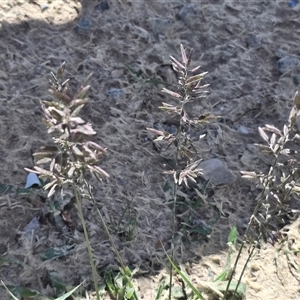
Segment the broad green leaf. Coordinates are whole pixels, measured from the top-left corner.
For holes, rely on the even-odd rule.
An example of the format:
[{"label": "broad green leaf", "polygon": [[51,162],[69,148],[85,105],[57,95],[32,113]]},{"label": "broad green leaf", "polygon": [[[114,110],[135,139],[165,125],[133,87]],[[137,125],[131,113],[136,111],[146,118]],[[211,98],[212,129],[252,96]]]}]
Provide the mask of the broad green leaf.
[{"label": "broad green leaf", "polygon": [[[227,287],[228,281],[219,281],[215,283],[214,284],[214,285],[219,291],[224,292],[225,292]],[[236,291],[236,293],[240,296],[241,296],[245,295],[246,291],[246,284],[245,284],[241,282],[240,283]],[[236,281],[232,280],[229,286],[229,287],[228,291],[233,292],[235,291],[238,281]]]},{"label": "broad green leaf", "polygon": [[107,272],[105,272],[104,275],[104,279],[106,284],[108,288],[110,293],[115,297],[117,294],[117,289],[114,284],[112,278],[111,273]]},{"label": "broad green leaf", "polygon": [[132,298],[135,291],[133,287],[129,288],[126,288],[126,294],[125,295],[126,299],[131,299]]}]

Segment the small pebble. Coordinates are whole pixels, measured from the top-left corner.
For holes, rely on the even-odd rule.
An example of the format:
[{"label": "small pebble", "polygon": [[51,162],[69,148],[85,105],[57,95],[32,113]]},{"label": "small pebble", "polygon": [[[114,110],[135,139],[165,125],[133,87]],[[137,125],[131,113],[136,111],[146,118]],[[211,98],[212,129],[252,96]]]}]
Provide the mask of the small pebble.
[{"label": "small pebble", "polygon": [[43,12],[49,8],[49,6],[45,3],[44,3],[40,5],[40,8],[42,12]]},{"label": "small pebble", "polygon": [[78,22],[74,29],[75,32],[80,35],[85,35],[90,31],[91,27],[91,21],[87,19],[82,19],[82,20]]},{"label": "small pebble", "polygon": [[208,180],[214,185],[224,185],[231,184],[235,181],[235,177],[233,174],[225,164],[220,159],[214,158],[204,161],[203,161],[198,165],[197,169],[199,169],[203,172],[202,176],[207,180]]},{"label": "small pebble", "polygon": [[246,43],[249,48],[252,48],[257,49],[261,47],[261,40],[254,34],[249,34],[246,39]]},{"label": "small pebble", "polygon": [[249,132],[246,127],[245,127],[241,125],[241,126],[238,127],[237,131],[245,135],[248,135],[249,133]]},{"label": "small pebble", "polygon": [[173,22],[169,19],[165,19],[155,18],[152,22],[152,24],[153,32],[156,37],[161,34],[162,34],[169,28],[172,23]]},{"label": "small pebble", "polygon": [[293,8],[297,6],[299,2],[298,0],[291,0],[290,2],[289,0],[288,6],[291,8]]},{"label": "small pebble", "polygon": [[186,20],[186,18],[192,15],[192,16],[196,16],[197,14],[197,12],[195,4],[191,3],[192,4],[188,4],[184,6],[183,6],[176,16],[178,20]]},{"label": "small pebble", "polygon": [[288,55],[281,58],[277,61],[277,68],[279,72],[283,74],[284,73],[290,70],[292,70],[300,65],[300,60],[296,57]]},{"label": "small pebble", "polygon": [[124,93],[122,89],[114,88],[112,88],[108,90],[107,93],[110,96],[116,99],[119,98],[124,95]]},{"label": "small pebble", "polygon": [[95,10],[97,11],[104,12],[104,11],[109,9],[110,7],[107,1],[108,0],[102,0],[100,3],[95,6]]},{"label": "small pebble", "polygon": [[37,218],[38,217],[35,217],[25,226],[24,231],[27,233],[33,233],[31,232],[39,228],[40,224]]}]

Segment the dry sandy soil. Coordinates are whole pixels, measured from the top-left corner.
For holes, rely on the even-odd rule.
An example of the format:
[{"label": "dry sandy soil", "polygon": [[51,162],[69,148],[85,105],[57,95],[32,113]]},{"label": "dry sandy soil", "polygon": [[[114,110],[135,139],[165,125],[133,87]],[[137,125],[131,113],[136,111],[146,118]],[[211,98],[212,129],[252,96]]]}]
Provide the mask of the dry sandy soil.
[{"label": "dry sandy soil", "polygon": [[[292,98],[300,83],[300,72],[297,66],[280,73],[277,64],[279,57],[288,54],[299,57],[300,20],[299,16],[300,4],[289,8],[288,1],[268,0],[239,1],[223,0],[206,1],[108,0],[109,8],[100,1],[58,0],[0,0],[0,88],[1,92],[0,127],[1,140],[0,145],[2,168],[0,182],[23,187],[27,176],[24,167],[32,167],[32,153],[50,140],[42,123],[42,112],[39,100],[51,98],[48,93],[50,71],[55,72],[63,61],[67,61],[66,76],[71,78],[71,86],[77,86],[90,72],[95,72],[91,83],[90,100],[82,115],[92,123],[98,133],[97,141],[108,149],[108,154],[101,164],[111,177],[107,183],[95,187],[94,191],[101,211],[111,229],[115,229],[128,202],[132,202],[117,232],[112,235],[126,264],[137,270],[136,281],[141,296],[145,299],[154,299],[154,289],[168,267],[160,240],[168,250],[171,233],[172,212],[166,201],[163,187],[169,178],[162,173],[169,165],[168,161],[156,151],[145,129],[159,123],[170,126],[173,120],[157,108],[163,101],[171,101],[161,91],[162,85],[145,82],[150,79],[176,84],[176,78],[168,66],[169,54],[179,58],[179,44],[194,48],[193,65],[201,64],[203,71],[209,71],[203,82],[211,84],[206,98],[194,104],[193,111],[195,115],[210,112],[223,117],[219,121],[199,129],[206,132],[206,139],[194,142],[203,159],[218,157],[224,161],[237,178],[233,185],[208,187],[207,203],[198,207],[194,216],[212,227],[210,237],[189,234],[181,228],[178,243],[178,260],[186,265],[192,278],[210,282],[223,268],[226,262],[227,236],[234,223],[242,235],[255,204],[256,189],[253,182],[240,178],[239,170],[266,171],[268,165],[253,145],[262,142],[256,128],[267,123],[282,127],[292,106]],[[0,277],[6,284],[20,285],[50,293],[49,272],[56,272],[69,287],[85,280],[85,288],[91,288],[91,274],[77,217],[73,216],[74,227],[69,232],[75,246],[69,254],[52,261],[42,261],[39,255],[48,248],[65,246],[66,238],[51,216],[45,212],[47,206],[41,197],[20,195],[0,197],[0,255],[14,262],[3,261],[0,267]],[[280,245],[265,244],[250,263],[244,278],[247,288],[246,299],[300,299],[299,278],[299,256],[292,254],[285,256],[283,252],[288,243],[283,243],[279,252]],[[86,201],[84,209],[99,272],[117,266],[110,244],[91,205]],[[288,238],[299,248],[299,219],[278,229],[289,232]],[[134,238],[130,240],[122,230],[126,224],[135,224]],[[0,300],[10,299],[5,291],[0,289]],[[28,224],[35,224],[35,234],[28,233]],[[126,66],[138,72],[136,78]],[[246,250],[240,261],[246,261]],[[294,208],[300,208],[296,198]],[[180,10],[190,3],[186,11]]]}]

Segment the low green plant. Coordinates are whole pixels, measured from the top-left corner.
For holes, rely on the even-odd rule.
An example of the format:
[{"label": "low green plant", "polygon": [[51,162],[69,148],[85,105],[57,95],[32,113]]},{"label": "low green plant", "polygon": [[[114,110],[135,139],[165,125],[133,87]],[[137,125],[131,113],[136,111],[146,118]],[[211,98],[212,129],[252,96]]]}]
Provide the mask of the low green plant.
[{"label": "low green plant", "polygon": [[110,221],[113,225],[114,231],[113,229],[114,234],[118,235],[118,236],[127,241],[131,241],[135,238],[136,234],[135,235],[136,230],[137,220],[136,212],[133,210],[131,206],[134,199],[133,197],[130,201],[128,199],[126,205],[120,217],[117,221],[112,218],[111,217]]},{"label": "low green plant", "polygon": [[126,266],[125,269],[120,268],[120,270],[115,276],[110,272],[105,272],[104,277],[106,283],[110,294],[112,297],[118,300],[128,299],[129,300],[137,300],[139,299],[131,279],[132,275],[130,269]]},{"label": "low green plant", "polygon": [[125,67],[129,72],[134,79],[140,86],[140,87],[137,91],[137,93],[140,93],[144,91],[145,90],[145,86],[148,84],[156,86],[161,85],[166,86],[170,85],[168,83],[155,78],[147,78],[147,76],[140,70],[137,71],[128,64],[124,64]]},{"label": "low green plant", "polygon": [[[44,296],[39,294],[38,292],[23,288],[13,289],[17,292],[23,297],[29,298],[33,298],[39,297],[39,299],[44,298],[42,299],[57,300],[64,300],[68,298],[73,294],[74,294],[77,289],[81,286],[81,284],[77,286],[70,291],[59,297],[55,299],[50,297]],[[3,281],[1,281],[2,284],[9,294],[14,300],[19,300],[11,291],[13,288],[5,285]]]}]

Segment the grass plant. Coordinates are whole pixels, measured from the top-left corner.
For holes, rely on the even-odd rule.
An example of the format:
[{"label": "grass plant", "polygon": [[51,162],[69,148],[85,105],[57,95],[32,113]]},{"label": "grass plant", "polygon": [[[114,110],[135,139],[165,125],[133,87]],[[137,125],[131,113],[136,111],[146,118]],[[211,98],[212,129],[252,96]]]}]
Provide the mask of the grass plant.
[{"label": "grass plant", "polygon": [[[209,114],[201,116],[195,120],[189,117],[186,107],[187,104],[205,97],[207,85],[201,84],[203,78],[207,72],[202,73],[198,73],[200,66],[190,69],[191,60],[193,51],[192,49],[188,50],[181,43],[180,47],[181,53],[181,62],[170,55],[171,65],[178,78],[178,90],[174,91],[163,87],[163,92],[171,96],[176,100],[176,104],[163,102],[160,108],[170,114],[175,118],[179,119],[179,125],[175,134],[166,131],[162,131],[151,128],[147,129],[158,137],[153,141],[156,143],[167,142],[166,149],[174,145],[174,169],[166,172],[173,176],[174,181],[172,197],[173,203],[172,215],[173,213],[172,226],[171,261],[169,291],[169,299],[172,299],[172,271],[175,265],[173,264],[174,256],[176,228],[176,212],[178,192],[182,183],[189,189],[189,183],[196,183],[196,179],[201,173],[198,167],[201,160],[198,155],[197,151],[188,135],[189,129],[203,123],[206,123],[216,118]],[[204,135],[199,137],[204,138]]]},{"label": "grass plant", "polygon": [[290,148],[296,140],[300,139],[299,135],[295,129],[297,120],[300,114],[300,97],[297,91],[294,98],[294,104],[289,114],[288,123],[284,125],[282,131],[273,125],[268,124],[263,127],[258,128],[259,133],[262,138],[268,145],[257,144],[262,150],[264,154],[272,157],[272,163],[267,173],[241,172],[244,178],[255,179],[259,182],[257,188],[260,191],[256,197],[256,205],[250,219],[245,232],[229,277],[228,284],[225,292],[224,299],[227,299],[228,291],[230,284],[233,279],[243,248],[248,244],[248,258],[242,269],[242,271],[239,276],[235,292],[238,288],[248,264],[257,249],[261,248],[262,242],[268,242],[275,243],[277,239],[274,234],[274,229],[277,223],[286,224],[285,217],[292,217],[295,213],[290,205],[290,201],[293,195],[300,193],[300,179],[298,175],[299,164],[295,157],[296,151]]},{"label": "grass plant", "polygon": [[[266,155],[271,155],[273,162],[266,173],[242,172],[243,178],[250,178],[258,181],[257,189],[256,204],[240,244],[238,244],[237,228],[233,225],[228,237],[228,254],[224,270],[214,278],[213,282],[203,282],[197,287],[193,284],[186,273],[178,265],[175,258],[177,224],[176,211],[182,186],[189,190],[191,184],[197,184],[197,177],[202,175],[198,166],[202,159],[188,134],[190,129],[204,123],[208,123],[217,118],[209,114],[203,114],[194,119],[189,116],[187,104],[205,97],[207,85],[202,85],[202,81],[207,72],[199,73],[200,66],[190,68],[193,50],[180,45],[181,61],[171,56],[171,65],[177,76],[178,82],[176,91],[165,88],[161,91],[171,96],[175,102],[163,102],[160,108],[179,121],[176,133],[150,128],[146,129],[156,136],[154,143],[163,143],[167,149],[173,148],[174,168],[165,172],[173,177],[172,194],[172,237],[170,255],[165,251],[170,263],[170,278],[168,286],[164,281],[158,286],[155,299],[161,299],[168,288],[168,300],[173,299],[173,271],[179,274],[186,287],[191,290],[191,297],[184,292],[185,299],[205,299],[204,293],[213,293],[216,299],[242,299],[246,287],[242,280],[248,264],[257,250],[261,248],[263,242],[278,242],[273,230],[279,223],[286,224],[286,218],[292,218],[298,213],[291,208],[289,200],[300,193],[299,165],[293,143],[300,138],[295,129],[300,112],[300,96],[296,93],[287,124],[280,130],[272,125],[266,125],[258,129],[260,135],[267,145],[258,145]],[[67,193],[71,191],[73,197],[69,200],[75,203],[83,230],[97,300],[100,300],[99,285],[99,275],[96,268],[92,249],[82,207],[83,200],[88,199],[92,201],[101,223],[108,236],[120,266],[120,273],[105,272],[104,279],[110,296],[115,299],[140,299],[134,287],[131,270],[124,264],[111,235],[111,231],[107,226],[97,206],[87,174],[89,173],[100,182],[109,177],[108,173],[99,166],[99,160],[106,154],[106,149],[92,140],[96,133],[91,124],[80,117],[79,113],[87,102],[88,84],[92,74],[82,83],[77,91],[73,94],[69,86],[69,79],[63,80],[65,65],[63,62],[56,74],[51,73],[51,91],[54,101],[40,101],[45,116],[43,120],[53,141],[51,145],[44,146],[34,156],[37,161],[33,169],[25,169],[36,174],[45,181],[44,189],[48,191],[48,199],[51,203],[58,199],[65,201]],[[127,205],[115,227],[114,234],[123,234],[127,241],[134,239],[137,220],[131,211],[132,198]],[[236,272],[243,249],[248,246],[248,257],[238,278]],[[296,266],[291,256],[300,250],[284,251],[292,266]],[[2,188],[3,194],[19,192],[16,187]],[[56,299],[63,300],[70,296],[77,288]],[[130,67],[126,66],[129,71],[138,77]],[[7,289],[11,296],[17,298]],[[201,199],[205,196],[198,194]]]}]

